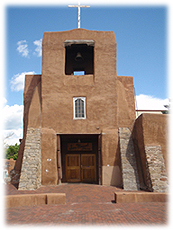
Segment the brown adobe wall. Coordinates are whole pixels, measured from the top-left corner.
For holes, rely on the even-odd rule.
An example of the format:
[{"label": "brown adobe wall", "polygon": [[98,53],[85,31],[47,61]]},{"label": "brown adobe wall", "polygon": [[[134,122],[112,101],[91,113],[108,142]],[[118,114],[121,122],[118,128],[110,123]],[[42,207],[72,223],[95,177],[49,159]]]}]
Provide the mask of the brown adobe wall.
[{"label": "brown adobe wall", "polygon": [[57,136],[55,131],[51,129],[42,128],[41,131],[41,143],[42,161],[42,165],[41,174],[42,172],[41,180],[41,184],[44,185],[56,185],[57,183],[58,178],[57,165]]},{"label": "brown adobe wall", "polygon": [[111,129],[113,130],[108,129],[104,129],[102,133],[102,179],[102,184],[105,185],[109,185],[113,186],[122,187],[122,172],[121,168],[120,149],[118,137],[118,129]]},{"label": "brown adobe wall", "polygon": [[[116,41],[114,32],[104,31],[91,31],[83,29],[74,29],[74,30],[59,32],[45,32],[43,38],[42,81],[42,128],[54,129],[56,133],[81,133],[86,134],[88,133],[99,134],[104,128],[117,129],[117,94],[116,77]],[[65,75],[65,51],[64,44],[65,40],[76,40],[94,40],[95,44],[94,49],[94,74],[92,75],[77,76],[71,75]],[[79,97],[77,96],[86,97],[86,113],[87,119],[83,120],[73,120],[73,97]]]},{"label": "brown adobe wall", "polygon": [[[41,128],[42,169],[42,184],[57,184],[57,161],[56,156],[57,146],[56,133],[71,134],[79,133],[88,134],[86,133],[99,134],[101,133],[105,136],[102,138],[103,176],[104,184],[109,184],[119,186],[122,184],[121,168],[119,152],[118,133],[118,127],[127,127],[131,128],[135,118],[135,112],[134,93],[133,78],[120,76],[117,79],[116,68],[116,41],[114,32],[90,31],[82,29],[75,29],[75,30],[60,32],[45,32],[43,39],[43,54],[42,75],[28,75],[25,79],[24,106],[24,135],[19,152],[19,158],[16,164],[15,169],[20,173],[26,136],[26,132],[27,128]],[[69,39],[74,40],[86,39],[95,41],[94,54],[94,74],[82,76],[65,75],[65,54],[64,41]],[[73,96],[82,96],[86,97],[87,113],[87,120],[73,120]]]},{"label": "brown adobe wall", "polygon": [[118,110],[117,108],[118,114],[118,127],[126,127],[130,128],[131,131],[132,129],[132,127],[136,117],[135,110],[135,97],[134,92],[133,77],[129,76],[117,76],[117,86],[118,104]]},{"label": "brown adobe wall", "polygon": [[148,174],[146,166],[147,165],[146,156],[146,146],[161,146],[161,150],[163,155],[164,162],[167,170],[168,171],[167,159],[168,159],[167,147],[168,133],[168,128],[167,124],[168,116],[164,114],[141,114],[136,120],[133,129],[133,138],[136,155],[138,164],[139,178],[143,188],[145,188],[148,182]]},{"label": "brown adobe wall", "polygon": [[[42,160],[43,164],[42,173],[42,184],[55,183],[56,185],[56,147],[56,134],[98,134],[103,133],[102,144],[102,160],[103,184],[121,185],[121,179],[120,164],[118,158],[119,153],[118,144],[117,113],[117,85],[116,62],[116,41],[114,32],[106,31],[91,31],[83,29],[74,29],[74,30],[59,32],[45,32],[43,39],[43,53],[42,76]],[[94,40],[94,73],[92,74],[81,76],[65,75],[65,51],[64,44],[65,40]],[[82,120],[73,120],[73,97],[86,97],[86,119]],[[49,139],[49,143],[51,150],[47,148],[47,139]],[[54,175],[51,180],[50,175]],[[51,161],[46,160],[50,157]]]},{"label": "brown adobe wall", "polygon": [[145,145],[160,145],[163,155],[164,160],[167,168],[168,164],[167,159],[168,161],[168,150],[167,146],[168,140],[168,116],[170,115],[162,114],[143,114],[143,119],[144,135],[144,139]]},{"label": "brown adobe wall", "polygon": [[18,157],[15,164],[14,170],[12,170],[11,175],[12,179],[11,183],[13,184],[17,184],[19,180],[22,164],[23,155],[25,144],[27,129],[27,127],[31,127],[36,128],[40,127],[41,104],[41,83],[40,85],[41,79],[41,75],[25,75],[25,79],[24,98],[24,108],[23,127],[23,138],[22,140],[19,148]]},{"label": "brown adobe wall", "polygon": [[[42,179],[44,185],[50,182],[49,174],[54,175],[57,173],[52,171],[54,167],[54,160],[47,161],[48,155],[51,152],[51,158],[55,159],[56,152],[56,143],[54,140],[57,134],[98,134],[102,133],[102,172],[103,184],[110,184],[118,186],[122,186],[121,166],[120,162],[118,136],[118,127],[127,127],[131,128],[135,118],[135,108],[134,93],[133,78],[120,76],[117,79],[116,66],[116,41],[114,32],[106,31],[91,31],[83,29],[74,29],[74,30],[59,32],[45,32],[43,39],[42,88],[42,157],[43,164]],[[65,40],[94,40],[94,73],[92,74],[81,76],[65,75],[65,51],[64,44]],[[83,120],[73,120],[73,97],[78,96],[86,97],[86,115],[87,119]],[[46,148],[48,135],[51,144],[50,147],[52,151],[50,151]],[[55,175],[50,184],[55,182],[56,178]],[[47,134],[43,131],[47,129]],[[50,170],[46,168],[50,166]]]}]

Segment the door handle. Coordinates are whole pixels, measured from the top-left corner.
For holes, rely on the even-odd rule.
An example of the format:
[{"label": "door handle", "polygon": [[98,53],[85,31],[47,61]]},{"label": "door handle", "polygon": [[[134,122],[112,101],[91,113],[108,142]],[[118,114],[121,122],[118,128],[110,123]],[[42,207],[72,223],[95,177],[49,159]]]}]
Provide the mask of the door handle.
[{"label": "door handle", "polygon": [[83,166],[81,164],[81,170]]}]

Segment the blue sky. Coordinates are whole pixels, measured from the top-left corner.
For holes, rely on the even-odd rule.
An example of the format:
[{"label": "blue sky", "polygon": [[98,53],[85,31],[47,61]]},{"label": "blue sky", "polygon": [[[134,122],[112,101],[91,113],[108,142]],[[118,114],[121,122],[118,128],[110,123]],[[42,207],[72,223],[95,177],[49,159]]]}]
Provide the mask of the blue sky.
[{"label": "blue sky", "polygon": [[[168,7],[165,5],[142,6],[138,5],[127,6],[113,5],[93,5],[89,8],[81,8],[81,28],[91,30],[110,31],[114,31],[117,42],[117,74],[125,76],[133,76],[136,95],[139,103],[138,107],[142,109],[152,109],[158,109],[157,102],[163,104],[168,96],[167,84],[168,74],[167,68],[168,44],[167,45],[168,31],[167,25],[168,19]],[[5,35],[6,45],[5,49],[6,53],[5,82],[5,93],[4,97],[6,112],[13,115],[6,116],[6,124],[8,124],[6,130],[13,132],[18,129],[18,136],[16,133],[16,139],[22,132],[23,95],[24,74],[30,72],[41,74],[42,63],[41,48],[41,40],[45,31],[62,31],[77,28],[77,8],[70,8],[66,5],[34,6],[26,6],[10,5],[5,7]],[[77,1],[72,2],[76,5]],[[150,105],[147,104],[150,100]]]},{"label": "blue sky", "polygon": [[[110,31],[114,31],[117,41],[117,75],[133,76],[136,94],[145,94],[164,99],[168,96],[167,93],[167,7],[133,7],[115,7],[100,7],[91,5],[91,7],[81,9],[81,28],[92,30]],[[6,69],[6,99],[10,105],[22,103],[22,93],[11,92],[10,87],[10,80],[18,73],[33,71],[36,73],[41,73],[41,58],[33,54],[36,47],[33,43],[35,40],[39,40],[43,37],[44,31],[62,31],[77,28],[77,8],[68,8],[66,4],[64,7],[60,6],[48,7],[6,7],[6,36],[7,40],[6,45],[7,52]],[[17,42],[25,40],[28,47],[29,53],[27,57],[22,56],[17,50]]]}]

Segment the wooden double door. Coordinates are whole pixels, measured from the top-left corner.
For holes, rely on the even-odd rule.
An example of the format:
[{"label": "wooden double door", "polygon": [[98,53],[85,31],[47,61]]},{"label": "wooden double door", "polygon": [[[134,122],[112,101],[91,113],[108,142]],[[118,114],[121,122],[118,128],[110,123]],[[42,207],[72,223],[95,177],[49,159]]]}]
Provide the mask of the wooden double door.
[{"label": "wooden double door", "polygon": [[67,154],[66,157],[66,178],[67,182],[88,182],[92,183],[96,182],[96,155],[94,154]]}]

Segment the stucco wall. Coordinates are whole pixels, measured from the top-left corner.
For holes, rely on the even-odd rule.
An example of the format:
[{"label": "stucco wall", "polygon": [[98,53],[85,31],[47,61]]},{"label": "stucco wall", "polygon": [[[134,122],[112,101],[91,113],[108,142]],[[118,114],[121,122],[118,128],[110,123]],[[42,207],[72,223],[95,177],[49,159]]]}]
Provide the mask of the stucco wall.
[{"label": "stucco wall", "polygon": [[[60,32],[45,32],[43,39],[43,53],[42,76],[42,127],[52,129],[59,133],[100,133],[102,129],[106,127],[113,128],[117,128],[117,107],[116,72],[116,41],[114,33],[112,32],[89,31],[84,29],[75,29],[75,30]],[[94,40],[95,44],[94,51],[94,74],[92,75],[77,76],[71,75],[65,75],[65,52],[64,43],[66,39],[71,40]],[[73,120],[73,97],[79,97],[86,97],[86,120]]]},{"label": "stucco wall", "polygon": [[162,114],[143,114],[143,125],[144,137],[144,141],[145,145],[160,145],[163,155],[164,161],[165,159],[165,163],[167,166],[167,159],[168,153],[167,155],[168,148],[167,150],[168,134],[168,116],[170,115]]},{"label": "stucco wall", "polygon": [[[62,134],[101,134],[105,128],[110,129],[117,129],[117,94],[116,55],[116,40],[113,32],[90,31],[83,29],[75,29],[75,30],[60,32],[48,32],[44,33],[43,42],[43,53],[42,76],[42,128],[46,130],[54,130],[55,133]],[[94,73],[89,75],[79,76],[70,75],[65,75],[65,49],[64,44],[65,40],[94,40]],[[106,133],[109,137],[110,146],[108,146],[103,137],[102,142],[103,146],[107,145],[102,151],[103,165],[105,168],[109,163],[111,167],[119,167],[115,162],[118,143],[117,134],[114,138],[114,133],[110,134]],[[86,97],[86,119],[78,120],[73,120],[73,97]],[[46,139],[42,133],[42,154],[43,164],[47,165],[46,158],[50,152],[56,156],[56,149],[52,150],[48,152],[46,145]],[[44,184],[49,182],[48,173],[45,173],[45,169],[43,169],[42,176],[42,180]],[[104,159],[109,158],[111,158],[111,162],[107,163]],[[118,181],[121,179],[119,170],[117,175]],[[108,173],[110,179],[112,175],[112,171]]]},{"label": "stucco wall", "polygon": [[[42,184],[57,184],[57,138],[56,134],[103,134],[102,143],[102,174],[103,184],[117,185],[121,186],[122,182],[121,168],[119,152],[118,133],[118,127],[127,127],[131,128],[135,119],[135,108],[134,93],[133,78],[129,77],[117,76],[116,65],[117,58],[116,49],[116,40],[114,32],[106,31],[91,31],[83,29],[74,29],[74,30],[59,32],[45,32],[43,37],[42,50],[42,75],[26,75],[25,80],[24,103],[24,134],[15,168],[20,172],[21,168],[22,160],[27,128],[41,128],[42,175]],[[94,40],[94,73],[89,75],[79,76],[69,75],[65,75],[65,49],[64,44],[65,40]],[[73,97],[86,97],[86,119],[78,120],[73,120]]]},{"label": "stucco wall", "polygon": [[138,167],[140,180],[141,184],[144,183],[143,186],[144,188],[147,184],[148,177],[147,172],[147,166],[146,168],[147,163],[146,159],[145,146],[161,146],[161,150],[163,155],[164,162],[167,170],[168,170],[167,164],[168,154],[167,150],[168,132],[168,126],[167,124],[168,120],[168,116],[164,114],[142,114],[136,119],[133,130],[133,138],[136,155],[138,163]]},{"label": "stucco wall", "polygon": [[58,176],[57,169],[57,137],[55,131],[51,129],[42,128],[41,133],[41,143],[42,161],[42,185],[56,185],[57,183]]},{"label": "stucco wall", "polygon": [[102,133],[102,184],[105,185],[119,186],[120,188],[122,185],[122,179],[121,166],[120,155],[119,146],[118,133],[118,129],[111,129],[113,130],[108,129],[104,129]]},{"label": "stucco wall", "polygon": [[117,79],[117,88],[118,110],[117,108],[118,114],[118,120],[117,118],[118,127],[129,127],[131,131],[132,129],[132,127],[136,117],[135,110],[135,99],[134,92],[133,77],[127,76],[118,76]]}]

